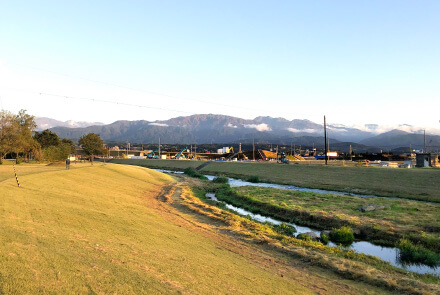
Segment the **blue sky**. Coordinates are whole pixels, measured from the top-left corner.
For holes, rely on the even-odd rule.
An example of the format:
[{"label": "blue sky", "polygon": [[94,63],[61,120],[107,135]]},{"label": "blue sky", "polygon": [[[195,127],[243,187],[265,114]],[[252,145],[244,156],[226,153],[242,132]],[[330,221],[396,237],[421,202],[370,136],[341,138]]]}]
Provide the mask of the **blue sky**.
[{"label": "blue sky", "polygon": [[353,125],[376,123],[387,125],[406,124],[439,129],[440,59],[440,1],[123,1],[3,1],[0,5],[0,96],[3,107],[14,112],[23,108],[33,115],[65,120],[98,121],[108,123],[121,119],[136,120],[156,120],[198,113],[216,113],[247,118],[265,115],[290,119],[309,119],[319,123],[326,114],[329,122]]}]

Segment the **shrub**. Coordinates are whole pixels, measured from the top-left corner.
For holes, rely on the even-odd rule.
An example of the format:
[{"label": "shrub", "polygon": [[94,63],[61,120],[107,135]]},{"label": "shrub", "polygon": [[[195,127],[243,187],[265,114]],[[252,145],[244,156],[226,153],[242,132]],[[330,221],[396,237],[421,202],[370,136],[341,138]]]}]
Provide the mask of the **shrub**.
[{"label": "shrub", "polygon": [[259,177],[257,176],[249,176],[251,177],[247,178],[247,181],[253,183],[259,183],[260,181]]},{"label": "shrub", "polygon": [[194,177],[197,173],[193,168],[189,167],[184,170],[184,174],[185,174],[191,177]]},{"label": "shrub", "polygon": [[349,244],[353,242],[354,240],[354,235],[351,228],[346,226],[344,226],[338,229],[333,229],[330,233],[330,240],[331,240],[337,243],[345,244]]},{"label": "shrub", "polygon": [[326,245],[327,245],[329,241],[329,237],[325,234],[322,234],[320,238],[322,243]]},{"label": "shrub", "polygon": [[300,234],[296,236],[298,237],[295,238],[300,239],[306,241],[312,241],[312,238],[310,236],[303,233]]},{"label": "shrub", "polygon": [[278,225],[274,225],[273,228],[276,232],[287,236],[292,236],[295,232],[296,234],[296,229],[294,226],[284,223],[282,223]]},{"label": "shrub", "polygon": [[198,178],[203,180],[207,180],[208,178],[205,176],[197,172],[197,171],[190,167],[189,167],[184,170],[184,174],[185,174],[191,177]]},{"label": "shrub", "polygon": [[221,184],[227,183],[229,182],[228,178],[224,177],[216,177],[211,181],[214,183],[223,183]]},{"label": "shrub", "polygon": [[402,261],[415,262],[423,263],[431,266],[435,266],[440,265],[440,254],[425,248],[420,244],[415,245],[410,241],[406,239],[401,239],[396,245],[400,250],[399,256]]}]

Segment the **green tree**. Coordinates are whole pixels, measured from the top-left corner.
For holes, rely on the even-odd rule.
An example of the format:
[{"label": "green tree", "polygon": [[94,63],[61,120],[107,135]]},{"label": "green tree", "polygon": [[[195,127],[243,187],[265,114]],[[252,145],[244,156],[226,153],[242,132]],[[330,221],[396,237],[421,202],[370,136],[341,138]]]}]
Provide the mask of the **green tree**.
[{"label": "green tree", "polygon": [[84,136],[83,136],[79,139],[79,143],[81,146],[85,154],[88,155],[91,162],[93,165],[93,161],[94,155],[101,155],[103,154],[107,151],[104,147],[104,143],[100,137],[100,136],[94,133],[90,133]]},{"label": "green tree", "polygon": [[65,144],[61,144],[58,146],[50,146],[44,149],[43,151],[43,155],[44,159],[50,162],[62,161],[66,159],[69,156],[70,152],[70,146]]},{"label": "green tree", "polygon": [[14,142],[16,141],[17,133],[18,133],[17,126],[15,123],[16,117],[15,115],[8,111],[1,111],[0,114],[0,163],[6,155],[13,152]]},{"label": "green tree", "polygon": [[47,129],[41,132],[36,132],[34,135],[34,139],[40,143],[42,149],[46,148],[50,146],[57,146],[60,144],[60,140],[57,134]]},{"label": "green tree", "polygon": [[34,138],[32,136],[32,132],[36,129],[37,125],[35,121],[35,117],[26,113],[26,110],[21,109],[16,118],[16,123],[18,126],[19,133],[18,140],[16,148],[17,159],[20,152],[23,154],[25,158],[32,152],[36,146]]},{"label": "green tree", "polygon": [[7,111],[0,111],[0,159],[3,159],[8,153],[14,153],[18,159],[20,154],[27,158],[29,153],[40,147],[33,138],[32,133],[36,126],[34,116],[27,114],[25,110],[20,110],[17,116]]},{"label": "green tree", "polygon": [[76,150],[75,145],[72,140],[64,139],[60,140],[57,134],[47,129],[40,133],[38,132],[35,133],[34,138],[41,146],[42,150],[40,153],[35,153],[36,157],[42,158],[50,162],[61,161],[67,158],[71,154],[75,154]]},{"label": "green tree", "polygon": [[76,147],[73,141],[65,138],[61,140],[61,144],[69,147],[69,153],[71,154],[75,154],[76,152]]}]

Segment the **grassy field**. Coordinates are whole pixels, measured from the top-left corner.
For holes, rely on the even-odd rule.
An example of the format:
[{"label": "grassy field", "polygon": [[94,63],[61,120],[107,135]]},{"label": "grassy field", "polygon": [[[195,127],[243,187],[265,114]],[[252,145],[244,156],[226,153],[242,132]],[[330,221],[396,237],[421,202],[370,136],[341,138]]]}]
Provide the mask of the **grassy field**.
[{"label": "grassy field", "polygon": [[219,294],[343,294],[380,294],[388,291],[360,282],[342,279],[336,275],[281,254],[273,253],[256,245],[241,242],[230,236],[221,234],[215,225],[208,223],[202,223],[195,213],[183,213],[170,206],[164,207],[158,197],[166,189],[175,185],[175,180],[166,175],[139,167],[95,163],[95,165],[84,164],[72,165],[71,170],[65,170],[64,165],[43,166],[39,165],[20,165],[16,166],[22,188],[17,188],[10,166],[0,166],[0,294]]},{"label": "grassy field", "polygon": [[[355,167],[304,165],[290,165],[259,162],[255,163],[213,162],[199,171],[202,173],[218,175],[225,175],[245,179],[251,176],[258,176],[261,181],[285,184],[290,184],[303,187],[342,191],[354,193],[396,197],[435,202],[440,202],[440,169],[429,169],[425,168],[407,169],[368,167]],[[154,160],[131,160],[113,160],[114,162],[156,168],[182,170],[188,167],[195,168],[206,162],[200,161]]]}]

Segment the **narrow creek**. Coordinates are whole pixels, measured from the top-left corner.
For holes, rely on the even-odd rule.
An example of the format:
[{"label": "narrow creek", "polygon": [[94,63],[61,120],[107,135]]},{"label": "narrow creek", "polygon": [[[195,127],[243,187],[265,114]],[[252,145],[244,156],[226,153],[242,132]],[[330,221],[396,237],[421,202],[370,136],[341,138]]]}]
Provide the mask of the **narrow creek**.
[{"label": "narrow creek", "polygon": [[[400,249],[393,247],[386,247],[375,245],[366,241],[356,241],[342,249],[353,250],[357,252],[375,256],[395,266],[403,269],[409,271],[422,274],[431,274],[440,277],[440,267],[431,267],[427,265],[421,264],[403,262],[399,258]],[[249,186],[268,187],[273,188],[294,190],[318,193],[327,194],[333,194],[366,197],[378,197],[371,195],[363,195],[351,194],[342,192],[303,188],[287,185],[283,185],[264,183],[254,183],[245,181],[238,179],[228,178],[231,187]],[[248,215],[253,219],[260,222],[269,222],[275,224],[280,224],[283,222],[272,218],[258,214],[252,213],[246,210],[218,200],[214,193],[207,193],[206,197],[214,201],[224,203],[227,208],[239,214],[244,216]],[[302,226],[292,223],[286,223],[296,228],[296,235],[303,233],[312,232],[320,235],[321,231],[316,229]],[[181,174],[184,172],[178,171],[174,171],[159,169],[154,169],[157,171],[167,173],[174,173]],[[217,176],[205,175],[209,180],[213,180]],[[335,243],[329,242],[328,246],[333,247],[339,247]]]},{"label": "narrow creek", "polygon": [[[227,177],[229,181],[229,185],[232,187],[248,186],[263,187],[267,187],[271,188],[292,190],[306,192],[311,192],[321,194],[329,194],[344,195],[362,197],[387,198],[399,199],[392,197],[382,197],[374,195],[370,195],[350,193],[346,192],[317,189],[298,187],[293,185],[289,185],[266,183],[261,182],[257,183],[249,182],[244,180]],[[183,174],[183,171],[176,171],[160,169],[152,169],[160,172],[167,173]],[[205,175],[209,180],[213,180],[217,176],[209,175]]]},{"label": "narrow creek", "polygon": [[[440,277],[440,267],[431,267],[421,264],[411,264],[403,262],[399,259],[399,249],[392,247],[384,247],[376,245],[366,241],[356,241],[348,246],[342,248],[346,250],[353,250],[357,252],[375,256],[383,260],[388,262],[394,266],[410,271],[422,274],[432,274]],[[263,223],[268,222],[279,225],[283,222],[273,218],[253,213],[242,208],[237,207],[219,200],[216,197],[214,193],[207,193],[206,197],[217,202],[224,203],[227,208],[243,216],[249,215],[252,219]],[[295,227],[296,231],[295,235],[303,233],[312,232],[320,235],[321,231],[316,229],[297,225],[298,224],[285,222],[285,223]],[[335,243],[329,242],[328,246],[333,247],[339,247]]]}]

